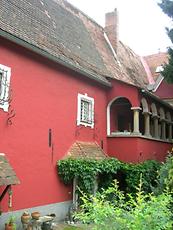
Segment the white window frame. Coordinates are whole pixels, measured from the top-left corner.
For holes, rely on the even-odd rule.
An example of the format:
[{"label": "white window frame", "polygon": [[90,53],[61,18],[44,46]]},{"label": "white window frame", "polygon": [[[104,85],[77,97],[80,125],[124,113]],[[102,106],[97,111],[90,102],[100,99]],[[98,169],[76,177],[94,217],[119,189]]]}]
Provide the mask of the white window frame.
[{"label": "white window frame", "polygon": [[10,82],[11,72],[11,68],[4,65],[0,64],[0,73],[2,73],[2,79],[0,81],[0,108],[1,108],[6,112],[8,112],[9,104],[9,96]]},{"label": "white window frame", "polygon": [[[77,114],[77,123],[78,127],[80,125],[84,125],[86,127],[88,126],[92,128],[94,127],[94,98],[88,97],[87,94],[83,94],[85,95],[79,93],[78,96]],[[86,122],[82,120],[81,119],[81,114],[82,116],[81,111],[82,113],[81,108],[81,102],[84,101],[85,101],[89,103],[89,113],[90,119],[88,119],[92,122]]]}]

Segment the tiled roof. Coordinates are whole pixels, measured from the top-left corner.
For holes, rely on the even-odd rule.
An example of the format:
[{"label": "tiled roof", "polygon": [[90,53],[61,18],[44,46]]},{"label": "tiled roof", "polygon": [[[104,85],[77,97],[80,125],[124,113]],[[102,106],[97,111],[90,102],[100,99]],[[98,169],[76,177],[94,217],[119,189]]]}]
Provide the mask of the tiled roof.
[{"label": "tiled roof", "polygon": [[161,52],[159,53],[150,55],[143,57],[147,63],[149,67],[151,72],[154,79],[155,80],[156,80],[160,73],[158,72],[156,72],[157,67],[164,65],[167,63],[168,63],[168,54],[163,52]]},{"label": "tiled roof", "polygon": [[14,171],[6,157],[5,154],[1,153],[0,154],[0,186],[6,185],[10,185],[19,184],[19,180],[16,175]]},{"label": "tiled roof", "polygon": [[144,87],[148,84],[145,71],[138,56],[131,51],[128,47],[119,42],[117,52],[117,60],[114,56],[104,36],[105,32],[104,29],[80,11],[66,1],[64,0],[0,0],[0,30],[10,34],[53,56],[62,62],[67,63],[76,68],[94,74],[94,78],[102,82],[109,83],[106,77],[114,78],[139,87]]},{"label": "tiled roof", "polygon": [[106,158],[107,156],[98,144],[94,142],[81,142],[77,141],[71,146],[65,158],[70,158],[68,157],[75,159],[79,158],[90,159],[95,159],[97,160]]}]

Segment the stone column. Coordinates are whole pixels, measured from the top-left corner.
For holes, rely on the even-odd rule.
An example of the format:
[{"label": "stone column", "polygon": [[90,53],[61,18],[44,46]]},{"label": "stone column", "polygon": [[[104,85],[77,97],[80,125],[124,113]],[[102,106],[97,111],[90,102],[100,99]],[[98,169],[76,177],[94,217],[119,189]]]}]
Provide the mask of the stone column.
[{"label": "stone column", "polygon": [[150,135],[151,137],[150,130],[150,116],[149,112],[145,112],[143,113],[144,117],[144,122],[145,128],[144,135],[149,137]]},{"label": "stone column", "polygon": [[131,110],[133,110],[133,134],[136,135],[141,135],[141,134],[139,130],[139,113],[141,109],[140,107],[132,107]]},{"label": "stone column", "polygon": [[158,117],[159,116],[155,115],[153,116],[154,124],[154,136],[155,138],[159,138],[159,130]]},{"label": "stone column", "polygon": [[164,119],[162,119],[161,122],[161,139],[165,140],[166,138],[166,123]]}]

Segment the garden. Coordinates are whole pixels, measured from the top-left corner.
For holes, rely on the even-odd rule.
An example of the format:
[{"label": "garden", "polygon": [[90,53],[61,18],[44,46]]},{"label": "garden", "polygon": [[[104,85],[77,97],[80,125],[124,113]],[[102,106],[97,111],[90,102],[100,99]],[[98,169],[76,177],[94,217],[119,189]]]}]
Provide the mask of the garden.
[{"label": "garden", "polygon": [[173,157],[171,151],[163,164],[153,160],[149,160],[138,164],[124,163],[114,158],[109,158],[102,160],[69,159],[58,161],[58,172],[62,180],[66,184],[74,184],[74,178],[75,180],[75,192],[77,200],[73,199],[73,211],[71,214],[71,222],[81,227],[67,227],[66,229],[71,229],[111,230],[109,229],[116,230],[153,230],[172,229],[173,223],[173,216],[172,212],[173,208],[172,200],[173,192]]}]

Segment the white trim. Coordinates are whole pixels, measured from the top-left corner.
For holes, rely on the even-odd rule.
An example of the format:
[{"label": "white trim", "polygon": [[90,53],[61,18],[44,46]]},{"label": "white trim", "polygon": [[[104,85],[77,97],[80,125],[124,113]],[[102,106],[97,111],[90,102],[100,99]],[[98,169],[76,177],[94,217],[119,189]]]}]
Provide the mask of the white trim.
[{"label": "white trim", "polygon": [[[88,126],[92,128],[94,127],[94,98],[88,97],[87,94],[83,94],[85,95],[78,93],[77,106],[77,123],[78,127],[80,125],[84,125],[86,127]],[[85,101],[89,102],[90,104],[89,112],[91,117],[91,123],[89,123],[81,121],[81,102],[82,100]]]},{"label": "white trim", "polygon": [[155,92],[156,92],[162,82],[164,78],[161,74],[160,74],[155,83],[152,91]]},{"label": "white trim", "polygon": [[5,72],[7,73],[6,78],[7,79],[3,79],[2,77],[2,81],[6,81],[6,85],[3,85],[3,84],[0,86],[2,90],[1,94],[0,95],[0,100],[4,100],[4,102],[0,103],[0,108],[1,108],[6,112],[8,112],[9,104],[8,98],[9,96],[10,81],[11,73],[11,68],[3,65],[1,63],[0,66],[0,70],[2,70],[2,73]]},{"label": "white trim", "polygon": [[112,45],[106,33],[104,31],[104,37],[113,54],[114,58],[117,62],[120,67],[121,65],[121,64],[119,60],[118,61],[118,57],[113,47],[112,46]]},{"label": "white trim", "polygon": [[117,98],[114,98],[108,103],[107,108],[107,134],[108,136],[111,135],[110,121],[110,109],[113,102],[119,98],[122,98],[120,97],[115,97]]}]

